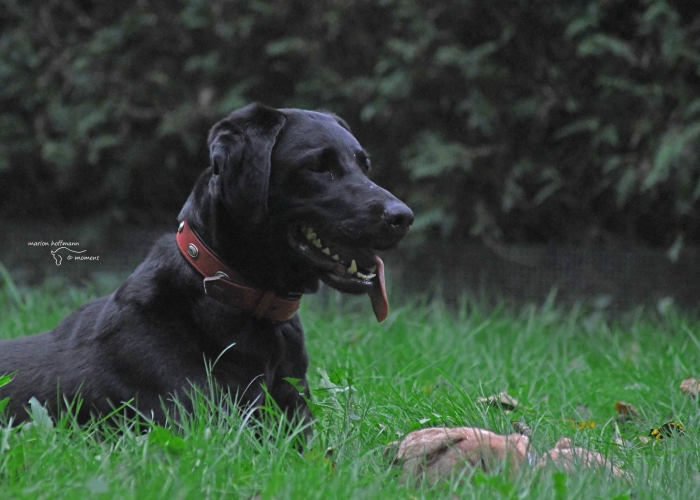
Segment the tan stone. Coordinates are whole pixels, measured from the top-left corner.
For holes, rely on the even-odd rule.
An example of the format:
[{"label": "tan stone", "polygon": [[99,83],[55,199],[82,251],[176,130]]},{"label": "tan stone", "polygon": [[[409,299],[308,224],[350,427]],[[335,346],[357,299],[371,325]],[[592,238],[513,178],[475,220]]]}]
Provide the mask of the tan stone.
[{"label": "tan stone", "polygon": [[519,434],[499,435],[487,430],[467,427],[457,428],[431,428],[419,430],[409,434],[399,443],[395,462],[402,465],[406,477],[411,476],[418,477],[424,475],[430,482],[467,468],[493,471],[504,464],[508,464],[508,469],[512,474],[516,474],[521,464],[526,464],[529,451],[529,439]]},{"label": "tan stone", "polygon": [[622,478],[627,478],[627,474],[622,470],[611,462],[605,459],[600,453],[580,447],[573,447],[570,438],[562,438],[557,441],[554,447],[538,460],[537,467],[543,467],[549,464],[552,464],[567,473],[582,469],[597,469],[611,472],[614,476]]},{"label": "tan stone", "polygon": [[603,457],[600,453],[579,447],[573,447],[570,438],[562,438],[544,456],[539,457],[531,451],[529,438],[520,434],[500,435],[488,430],[469,427],[448,428],[441,427],[423,429],[409,433],[403,440],[392,443],[385,449],[385,454],[395,452],[394,463],[401,465],[404,470],[404,478],[424,478],[431,483],[455,473],[477,469],[487,472],[495,472],[505,465],[511,475],[516,475],[522,468],[529,465],[538,468],[552,465],[568,473],[583,469],[596,469],[609,472],[617,477],[630,479],[625,472]]}]

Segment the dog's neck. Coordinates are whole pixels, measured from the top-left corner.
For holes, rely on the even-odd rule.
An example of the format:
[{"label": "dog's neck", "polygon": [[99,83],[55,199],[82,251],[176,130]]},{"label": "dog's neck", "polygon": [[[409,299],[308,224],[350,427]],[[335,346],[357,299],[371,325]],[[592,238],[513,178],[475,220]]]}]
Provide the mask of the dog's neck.
[{"label": "dog's neck", "polygon": [[298,309],[299,305],[300,294],[280,296],[276,291],[269,289],[261,289],[246,285],[237,272],[224,263],[202,240],[186,220],[182,220],[178,226],[176,240],[181,254],[200,275],[203,279],[203,287],[206,295],[221,302],[250,313],[254,318],[267,320],[277,323],[291,319]]},{"label": "dog's neck", "polygon": [[243,218],[231,213],[223,203],[213,182],[206,171],[197,182],[193,191],[179,215],[179,220],[187,220],[203,241],[227,266],[233,269],[250,285],[264,289],[272,289],[281,294],[296,293],[312,293],[318,290],[319,283],[318,278],[308,271],[295,266],[292,252],[286,241],[284,229],[275,229],[272,222],[268,221],[259,225],[253,225]]}]

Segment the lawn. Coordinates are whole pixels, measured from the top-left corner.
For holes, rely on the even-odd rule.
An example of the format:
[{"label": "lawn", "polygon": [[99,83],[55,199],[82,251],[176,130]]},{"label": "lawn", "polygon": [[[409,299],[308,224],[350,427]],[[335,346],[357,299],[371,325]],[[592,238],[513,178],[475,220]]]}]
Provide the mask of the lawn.
[{"label": "lawn", "polygon": [[[668,308],[661,313],[639,309],[612,319],[585,307],[559,308],[553,299],[543,306],[487,307],[466,299],[457,307],[447,308],[442,302],[393,297],[389,319],[377,325],[366,298],[341,296],[333,292],[303,299],[302,311],[311,362],[309,373],[315,417],[314,435],[303,454],[298,453],[293,436],[281,433],[273,418],[261,424],[251,422],[248,416],[218,410],[220,396],[206,388],[199,396],[197,411],[164,428],[125,421],[116,428],[97,424],[79,430],[68,417],[55,424],[47,420],[41,407],[33,407],[34,423],[21,429],[0,423],[0,499],[121,498],[146,499],[286,498],[317,499],[396,498],[654,498],[677,499],[700,498],[699,407],[678,389],[682,379],[700,374],[700,320]],[[633,478],[628,482],[589,470],[565,476],[551,469],[525,472],[519,475],[466,473],[435,485],[401,482],[401,471],[383,453],[387,444],[418,428],[434,426],[477,426],[503,433],[513,433],[512,420],[524,421],[531,428],[534,451],[542,453],[565,435],[578,445],[597,450],[621,466]],[[81,289],[50,282],[38,289],[20,291],[7,285],[0,289],[0,338],[9,338],[50,329],[78,305],[109,290],[111,283]],[[510,413],[477,402],[477,398],[506,391],[520,402],[522,408]],[[633,404],[640,416],[618,426],[622,440],[615,441],[616,401]],[[669,421],[678,421],[686,428],[683,435],[647,440],[651,429]]]}]

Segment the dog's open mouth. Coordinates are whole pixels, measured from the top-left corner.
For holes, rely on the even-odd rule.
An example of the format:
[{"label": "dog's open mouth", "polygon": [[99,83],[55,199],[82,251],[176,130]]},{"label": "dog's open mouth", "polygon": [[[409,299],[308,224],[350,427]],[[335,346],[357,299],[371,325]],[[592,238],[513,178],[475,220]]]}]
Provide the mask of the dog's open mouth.
[{"label": "dog's open mouth", "polygon": [[381,259],[369,249],[356,249],[347,247],[325,239],[321,236],[309,225],[292,226],[288,233],[288,239],[290,246],[308,262],[315,269],[321,272],[321,279],[330,286],[342,292],[355,293],[367,293],[370,297],[374,313],[379,322],[383,321],[388,315],[388,303],[384,275],[384,265]]}]

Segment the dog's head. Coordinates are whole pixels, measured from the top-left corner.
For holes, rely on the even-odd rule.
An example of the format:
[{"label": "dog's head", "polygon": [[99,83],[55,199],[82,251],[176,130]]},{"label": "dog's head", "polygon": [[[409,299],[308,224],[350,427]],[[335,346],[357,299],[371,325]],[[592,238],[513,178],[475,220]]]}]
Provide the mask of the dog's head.
[{"label": "dog's head", "polygon": [[404,237],[413,221],[413,212],[394,196],[371,181],[367,176],[370,166],[368,155],[356,140],[343,120],[331,114],[293,109],[274,109],[254,104],[234,112],[212,128],[209,137],[212,173],[220,199],[234,219],[247,228],[246,234],[267,240],[264,244],[280,266],[292,269],[317,283],[318,279],[343,292],[369,294],[378,320],[386,316],[387,308],[382,261],[374,252],[393,247]]}]

